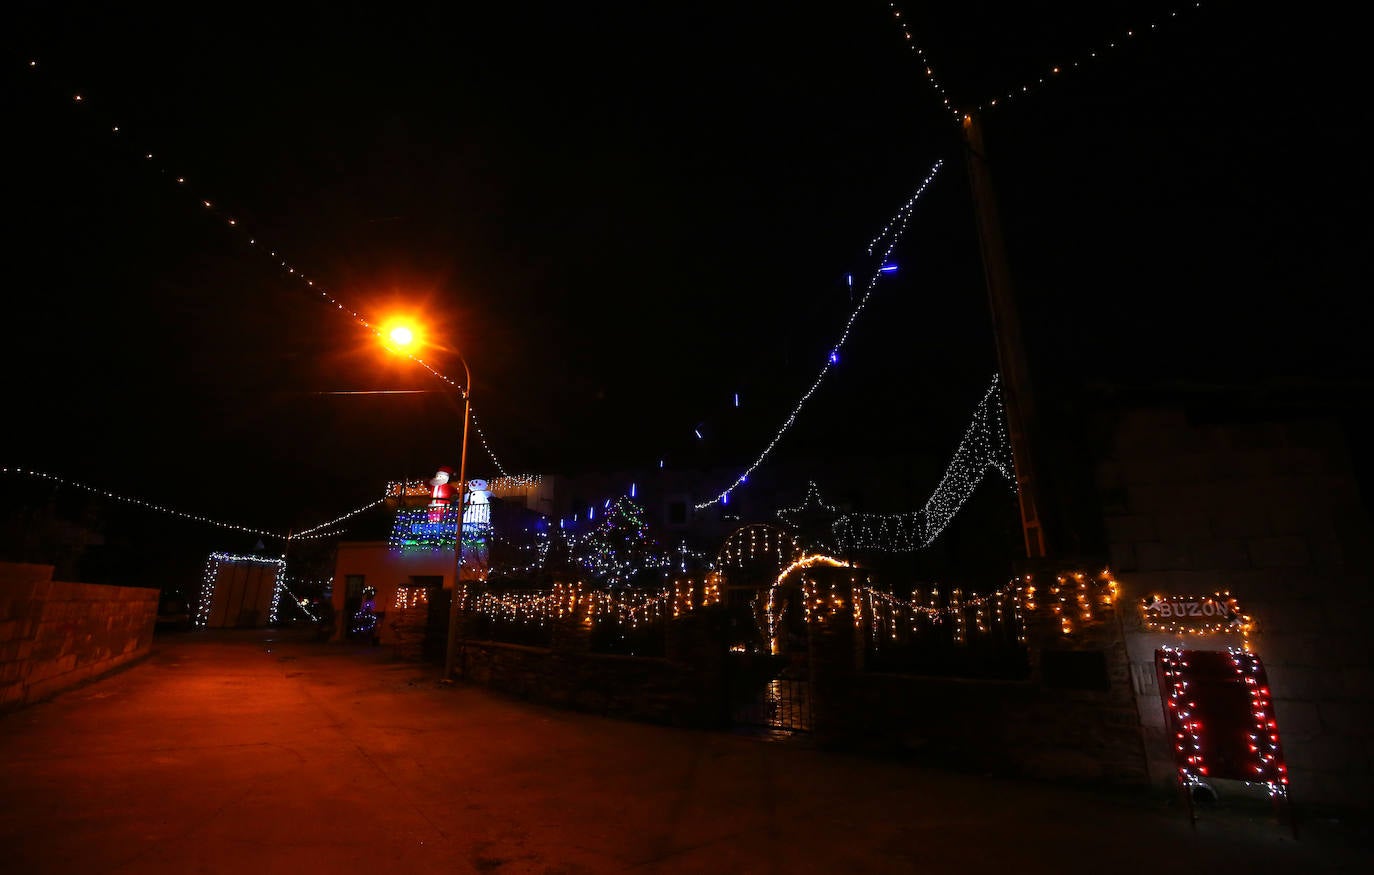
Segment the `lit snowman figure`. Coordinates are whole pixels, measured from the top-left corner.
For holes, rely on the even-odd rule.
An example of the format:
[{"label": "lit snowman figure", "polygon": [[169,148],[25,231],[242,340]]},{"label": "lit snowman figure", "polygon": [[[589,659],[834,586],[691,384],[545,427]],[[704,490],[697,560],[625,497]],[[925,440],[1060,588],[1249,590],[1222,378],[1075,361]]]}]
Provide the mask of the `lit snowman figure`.
[{"label": "lit snowman figure", "polygon": [[485,580],[489,562],[488,537],[491,530],[490,519],[491,514],[490,491],[487,480],[475,479],[468,482],[463,514],[463,533],[462,580]]}]

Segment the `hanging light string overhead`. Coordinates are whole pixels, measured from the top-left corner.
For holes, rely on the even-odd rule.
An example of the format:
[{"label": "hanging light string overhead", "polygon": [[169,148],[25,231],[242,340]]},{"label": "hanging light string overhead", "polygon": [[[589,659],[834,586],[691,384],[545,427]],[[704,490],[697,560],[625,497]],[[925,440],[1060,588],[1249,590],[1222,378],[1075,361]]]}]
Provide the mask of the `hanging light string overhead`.
[{"label": "hanging light string overhead", "polygon": [[44,472],[15,467],[0,467],[0,474],[13,474],[50,482],[61,486],[75,488],[106,498],[190,521],[235,531],[284,541],[307,540],[341,534],[341,531],[325,532],[321,531],[381,505],[383,500],[377,499],[333,519],[299,532],[284,534],[261,528],[218,520],[199,514],[182,511],[145,499],[116,493],[78,481]]},{"label": "hanging light string overhead", "polygon": [[[387,340],[381,328],[362,314],[348,306],[290,262],[281,251],[251,235],[243,228],[239,220],[226,212],[216,201],[202,195],[191,195],[201,207],[221,219],[227,228],[246,237],[248,245],[257,251],[264,252],[289,278],[301,283],[322,302],[351,319],[381,341]],[[161,174],[174,180],[177,187],[187,192],[191,190],[186,175],[172,172],[157,152],[134,149],[135,154],[140,155]],[[466,398],[468,389],[439,370],[429,362],[410,352],[397,350]],[[510,476],[492,449],[485,434],[477,423],[474,415],[473,423],[484,449],[501,475]],[[110,134],[129,145],[128,131],[125,127],[113,123],[109,125]],[[91,102],[88,94],[77,92],[72,95],[72,103],[84,107],[88,106]],[[30,60],[27,65],[32,72],[40,68],[38,60]]]},{"label": "hanging light string overhead", "polygon": [[[1160,25],[1178,17],[1179,10],[1170,10],[1162,14],[1161,21],[1150,21],[1142,27],[1131,27],[1102,41],[1100,47],[1082,52],[1077,56],[1058,63],[1045,65],[1044,74],[964,109],[955,104],[950,94],[936,74],[927,53],[915,39],[906,18],[896,2],[888,2],[894,21],[901,30],[905,42],[920,64],[927,83],[940,99],[944,108],[958,121],[969,111],[981,112],[1004,104],[1014,99],[1037,91],[1065,74],[1078,70],[1139,36],[1159,31]],[[1182,7],[1185,12],[1199,9],[1203,3],[1198,0]]]},{"label": "hanging light string overhead", "polygon": [[753,472],[760,467],[777,446],[783,436],[797,420],[803,408],[819,388],[832,368],[838,363],[840,351],[850,336],[854,324],[868,303],[879,280],[885,273],[886,261],[904,232],[918,200],[933,180],[943,164],[942,160],[936,162],[915,192],[901,207],[894,218],[869,245],[870,254],[881,247],[881,255],[859,302],[849,316],[838,339],[831,348],[816,378],[798,400],[766,446],[732,483],[711,499],[694,505],[698,511],[727,501],[731,493],[748,479]]}]

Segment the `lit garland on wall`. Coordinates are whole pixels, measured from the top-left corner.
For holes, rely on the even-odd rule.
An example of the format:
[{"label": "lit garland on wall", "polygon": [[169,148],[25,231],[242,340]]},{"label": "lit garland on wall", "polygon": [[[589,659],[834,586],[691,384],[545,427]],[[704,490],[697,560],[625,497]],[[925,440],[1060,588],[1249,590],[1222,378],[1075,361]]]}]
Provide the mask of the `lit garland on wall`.
[{"label": "lit garland on wall", "polygon": [[1149,630],[1177,636],[1239,634],[1244,648],[1249,651],[1249,636],[1254,628],[1253,618],[1241,611],[1237,600],[1229,592],[1219,591],[1207,597],[1179,596],[1166,597],[1153,594],[1141,600],[1143,624]]},{"label": "lit garland on wall", "polygon": [[[1103,41],[1101,48],[1087,51],[1063,63],[1046,65],[1046,74],[974,106],[973,111],[983,111],[1036,91],[1067,73],[1077,70],[1140,35],[1157,31],[1161,24],[1150,21],[1144,28],[1126,28],[1119,37],[1111,37]],[[966,114],[954,104],[944,85],[936,76],[926,52],[917,43],[905,18],[895,2],[889,2],[894,21],[902,32],[904,40],[920,64],[927,83],[940,99],[943,107],[958,120]],[[1164,18],[1165,22],[1178,16],[1178,11],[1170,10]],[[1201,2],[1194,2],[1184,10],[1195,10],[1201,7]]]},{"label": "lit garland on wall", "polygon": [[[1231,769],[1246,764],[1252,770],[1243,777],[1227,774],[1221,775],[1263,785],[1273,797],[1286,797],[1289,781],[1281,747],[1277,723],[1273,713],[1272,693],[1262,681],[1264,672],[1257,656],[1235,647],[1227,649],[1229,661],[1238,680],[1245,684],[1252,727],[1248,734],[1247,750],[1253,759],[1252,763],[1230,763]],[[1189,689],[1188,672],[1188,650],[1166,646],[1157,652],[1166,690],[1165,705],[1174,734],[1174,747],[1179,763],[1177,775],[1180,784],[1186,789],[1204,785],[1209,769],[1202,743],[1206,729],[1197,712],[1198,705]]]},{"label": "lit garland on wall", "polygon": [[765,564],[777,568],[781,568],[794,560],[802,551],[801,544],[794,535],[772,525],[756,523],[737,530],[727,537],[716,557],[716,567],[723,569]]},{"label": "lit garland on wall", "polygon": [[429,605],[428,588],[423,586],[400,585],[396,589],[392,607],[397,610],[408,610]]},{"label": "lit garland on wall", "polygon": [[671,618],[680,618],[692,612],[721,602],[721,582],[718,575],[708,575],[702,579],[689,578],[672,581],[660,589],[622,589],[618,590],[588,589],[583,582],[557,583],[549,590],[507,592],[473,591],[465,586],[459,594],[460,604],[464,610],[504,622],[541,626],[550,622],[566,619],[590,626],[598,622],[633,628]]},{"label": "lit garland on wall", "polygon": [[[389,540],[390,549],[399,552],[453,550],[460,512],[453,508],[438,512],[425,507],[397,510]],[[468,504],[462,516],[463,536],[463,548],[465,553],[482,549],[490,532],[490,504]]]},{"label": "lit garland on wall", "polygon": [[221,553],[212,553],[208,558],[204,571],[200,596],[195,619],[195,624],[202,627],[207,625],[212,608],[212,603],[220,566],[224,564],[244,564],[276,567],[276,572],[271,604],[269,610],[269,622],[276,623],[278,619],[277,611],[280,597],[285,588],[286,562],[281,558],[272,559],[256,556]]},{"label": "lit garland on wall", "polygon": [[910,199],[898,210],[896,223],[890,223],[876,239],[870,243],[870,251],[885,245],[878,263],[857,306],[851,313],[838,339],[832,346],[816,378],[795,404],[786,418],[762,451],[733,482],[712,499],[694,505],[697,511],[727,501],[730,494],[747,480],[752,473],[759,468],[796,421],[802,409],[819,388],[830,371],[838,361],[838,355],[849,337],[854,324],[868,303],[880,279],[884,275],[883,266],[900,239],[914,211],[914,206],[941,168],[943,161],[937,161]]},{"label": "lit garland on wall", "polygon": [[1065,635],[1102,621],[1101,611],[1115,605],[1120,589],[1109,570],[1105,569],[1094,576],[1086,572],[1074,572],[1055,576],[1053,583],[1039,587],[1032,576],[1015,579],[991,593],[969,595],[957,588],[951,590],[947,603],[942,606],[939,586],[932,586],[927,598],[915,587],[908,600],[868,586],[854,588],[856,602],[861,598],[869,606],[873,645],[885,638],[896,638],[898,629],[914,634],[934,625],[950,624],[954,643],[963,644],[969,641],[968,625],[971,619],[974,631],[981,636],[1012,623],[1019,642],[1026,643],[1026,615],[1039,615]]},{"label": "lit garland on wall", "polygon": [[1277,723],[1273,713],[1272,695],[1266,683],[1261,683],[1262,668],[1258,659],[1254,654],[1233,647],[1228,650],[1235,672],[1245,683],[1248,691],[1251,716],[1254,724],[1249,737],[1251,753],[1260,761],[1254,765],[1253,780],[1266,786],[1272,796],[1286,796],[1289,781],[1281,747]]},{"label": "lit garland on wall", "polygon": [[959,445],[940,482],[919,511],[895,514],[848,514],[837,520],[832,527],[835,540],[842,549],[875,550],[895,552],[914,552],[928,547],[945,529],[982,480],[989,469],[995,470],[1014,486],[1015,481],[1009,440],[1006,433],[998,377],[994,375],[992,382],[979,403]]}]

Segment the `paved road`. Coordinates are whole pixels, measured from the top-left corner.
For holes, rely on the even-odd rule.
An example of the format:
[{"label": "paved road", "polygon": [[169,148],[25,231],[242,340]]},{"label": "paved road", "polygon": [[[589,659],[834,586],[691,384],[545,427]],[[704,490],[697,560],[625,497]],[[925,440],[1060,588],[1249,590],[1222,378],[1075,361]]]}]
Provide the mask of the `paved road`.
[{"label": "paved road", "polygon": [[534,706],[461,685],[440,686],[431,668],[392,661],[385,652],[295,640],[283,632],[189,634],[159,640],[150,659],[126,671],[0,719],[0,871],[7,873],[559,873],[644,872],[682,873],[1045,872],[1180,872],[1374,872],[1374,857],[1314,824],[1298,843],[1265,819],[1212,813],[1195,833],[1159,800],[965,776],[742,737],[626,723]]}]

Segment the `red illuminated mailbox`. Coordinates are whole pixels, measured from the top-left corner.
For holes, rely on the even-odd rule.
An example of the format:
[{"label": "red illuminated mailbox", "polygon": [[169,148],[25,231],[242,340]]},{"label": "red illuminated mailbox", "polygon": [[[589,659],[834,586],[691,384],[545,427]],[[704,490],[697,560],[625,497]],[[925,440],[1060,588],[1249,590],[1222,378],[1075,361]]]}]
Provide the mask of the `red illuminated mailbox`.
[{"label": "red illuminated mailbox", "polygon": [[1192,791],[1212,778],[1239,780],[1266,786],[1277,803],[1287,801],[1288,779],[1266,674],[1259,656],[1236,648],[1221,651],[1187,650],[1168,647],[1156,651],[1155,660],[1166,725],[1173,740],[1177,779],[1192,812]]}]

